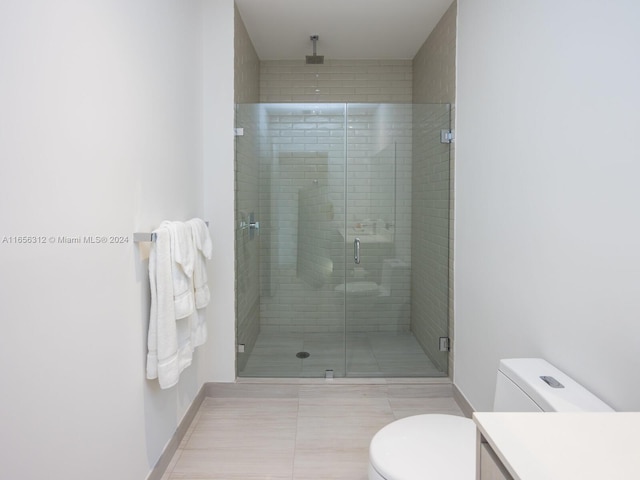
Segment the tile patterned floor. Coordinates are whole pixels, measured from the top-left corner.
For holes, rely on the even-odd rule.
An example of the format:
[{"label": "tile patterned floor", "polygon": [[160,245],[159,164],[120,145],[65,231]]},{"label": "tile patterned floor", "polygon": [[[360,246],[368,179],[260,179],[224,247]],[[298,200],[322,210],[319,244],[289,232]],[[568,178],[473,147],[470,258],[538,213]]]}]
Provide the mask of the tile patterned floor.
[{"label": "tile patterned floor", "polygon": [[172,460],[162,480],[266,479],[277,480],[307,480],[334,479],[367,480],[368,446],[372,437],[380,428],[396,419],[422,413],[444,413],[463,415],[452,397],[452,386],[447,383],[422,383],[418,380],[376,379],[371,383],[354,384],[339,380],[307,382],[300,380],[277,384],[272,382],[252,383],[218,384],[212,386]]},{"label": "tile patterned floor", "polygon": [[[325,369],[333,369],[336,376],[343,376],[345,371],[345,345],[346,347],[346,371],[355,376],[437,376],[442,374],[428,358],[412,333],[371,332],[373,333],[350,333],[345,340],[341,334],[302,333],[278,334],[261,333],[239,376],[247,377],[275,376],[282,377],[324,377]],[[310,356],[305,359],[298,359],[295,354],[302,351],[309,352]]]}]

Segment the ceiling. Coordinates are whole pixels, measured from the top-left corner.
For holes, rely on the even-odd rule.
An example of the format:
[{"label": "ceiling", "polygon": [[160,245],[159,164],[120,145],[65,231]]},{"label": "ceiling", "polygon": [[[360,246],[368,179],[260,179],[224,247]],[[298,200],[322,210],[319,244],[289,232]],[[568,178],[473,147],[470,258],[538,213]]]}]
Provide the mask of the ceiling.
[{"label": "ceiling", "polygon": [[235,0],[260,60],[301,60],[312,53],[311,35],[319,35],[316,54],[325,56],[325,60],[338,59],[412,59],[447,9],[454,0]]}]

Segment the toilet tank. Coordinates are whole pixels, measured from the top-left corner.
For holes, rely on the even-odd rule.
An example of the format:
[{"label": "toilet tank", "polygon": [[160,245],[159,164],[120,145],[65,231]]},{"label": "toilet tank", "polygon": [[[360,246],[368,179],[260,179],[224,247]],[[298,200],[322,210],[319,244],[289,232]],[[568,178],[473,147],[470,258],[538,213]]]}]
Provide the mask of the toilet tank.
[{"label": "toilet tank", "polygon": [[582,386],[543,359],[532,358],[522,359],[502,359],[499,364],[494,401],[494,411],[501,412],[569,412],[590,411],[597,412],[612,411],[614,410]]}]

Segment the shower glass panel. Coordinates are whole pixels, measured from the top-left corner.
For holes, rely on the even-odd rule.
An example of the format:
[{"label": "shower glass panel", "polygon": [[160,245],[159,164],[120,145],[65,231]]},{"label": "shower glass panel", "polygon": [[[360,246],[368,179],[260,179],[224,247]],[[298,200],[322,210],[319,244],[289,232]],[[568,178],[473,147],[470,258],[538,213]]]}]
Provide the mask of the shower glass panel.
[{"label": "shower glass panel", "polygon": [[[345,104],[260,104],[237,106],[237,126],[244,128],[244,136],[238,136],[236,145],[237,305],[238,343],[244,346],[244,353],[237,353],[238,376],[314,377],[326,375],[327,370],[338,376],[345,376],[344,290],[336,289],[344,275],[344,243],[335,226],[345,224]],[[250,215],[260,224],[259,234],[251,238]]]},{"label": "shower glass panel", "polygon": [[438,339],[448,335],[449,146],[440,142],[440,130],[449,128],[449,105],[369,104],[247,104],[237,106],[237,127],[244,129],[236,144],[236,212],[237,370],[239,376],[293,377],[354,376],[446,376],[448,354],[438,350]]},{"label": "shower glass panel", "polygon": [[446,376],[448,354],[438,350],[439,337],[448,337],[448,278],[449,146],[440,142],[440,131],[449,128],[449,105],[373,104],[349,104],[347,108],[347,197],[346,250],[358,251],[358,258],[347,256],[345,292],[346,316],[347,374],[354,376]]}]

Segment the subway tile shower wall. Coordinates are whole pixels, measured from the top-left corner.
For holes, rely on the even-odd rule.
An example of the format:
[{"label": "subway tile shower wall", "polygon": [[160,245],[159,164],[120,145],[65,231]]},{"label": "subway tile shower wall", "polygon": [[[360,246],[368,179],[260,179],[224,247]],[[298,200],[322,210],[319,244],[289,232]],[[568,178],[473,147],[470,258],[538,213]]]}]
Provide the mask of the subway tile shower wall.
[{"label": "subway tile shower wall", "polygon": [[292,102],[317,102],[328,103],[332,102],[369,103],[412,103],[412,60],[335,60],[325,59],[324,65],[306,65],[303,59],[291,61],[262,61],[260,71],[260,101],[267,103]]},{"label": "subway tile shower wall", "polygon": [[234,95],[236,104],[245,103],[258,103],[260,100],[260,61],[236,6],[234,4],[235,15],[234,56]]},{"label": "subway tile shower wall", "polygon": [[[428,199],[420,186],[427,182],[443,194],[447,184],[444,177],[440,180],[428,172],[437,170],[444,176],[446,154],[440,154],[431,148],[428,155],[416,154],[422,150],[420,144],[425,135],[414,135],[414,196],[413,223],[417,229],[413,235],[414,247],[412,265],[412,330],[432,361],[439,367],[444,368],[442,357],[437,351],[437,336],[444,335],[448,328],[448,335],[455,344],[453,297],[453,284],[454,206],[455,142],[451,144],[448,156],[449,172],[449,205],[445,209],[444,197],[438,198],[440,204],[439,211],[429,210],[426,203]],[[451,104],[450,126],[455,125],[456,29],[457,3],[454,1],[414,58],[413,63],[413,103],[441,104]],[[449,216],[448,259],[445,253],[445,245],[442,236],[446,210]],[[421,240],[428,231],[438,231],[440,239],[433,235],[429,237],[429,249]],[[449,372],[453,371],[453,351],[448,354]],[[447,313],[443,305],[446,301],[449,305]],[[434,285],[435,290],[429,290],[427,285]],[[448,293],[441,288],[448,284]],[[448,264],[448,279],[445,271]]]},{"label": "subway tile shower wall", "polygon": [[[266,123],[265,134],[261,136],[260,217],[264,225],[260,243],[261,287],[260,330],[266,333],[277,331],[296,332],[340,332],[344,330],[344,274],[348,282],[359,280],[357,268],[338,229],[346,223],[347,229],[366,219],[384,218],[394,228],[395,244],[374,246],[363,245],[363,269],[368,275],[366,280],[382,284],[382,262],[390,257],[410,261],[412,105],[351,105],[345,122],[345,105],[327,105],[319,112],[293,107],[285,112],[281,106],[264,105]],[[409,270],[404,277],[395,279],[394,299],[384,298],[377,302],[375,297],[356,302],[353,310],[348,312],[348,330],[357,332],[388,331],[407,331],[409,327]],[[344,175],[348,176],[346,196],[348,206],[345,211]],[[348,163],[345,168],[345,135]]]},{"label": "subway tile shower wall", "polygon": [[450,152],[449,145],[438,142],[441,127],[449,123],[449,108],[432,108],[427,110],[416,109],[414,116],[414,129],[413,148],[422,154],[414,158],[413,169],[413,188],[412,287],[411,305],[412,313],[411,330],[429,357],[438,368],[447,371],[442,356],[438,354],[438,338],[447,334],[449,301],[449,224]]}]

